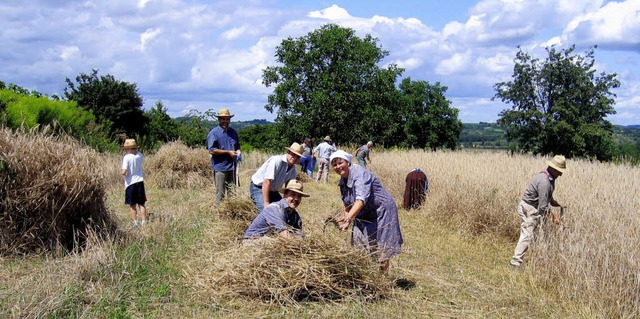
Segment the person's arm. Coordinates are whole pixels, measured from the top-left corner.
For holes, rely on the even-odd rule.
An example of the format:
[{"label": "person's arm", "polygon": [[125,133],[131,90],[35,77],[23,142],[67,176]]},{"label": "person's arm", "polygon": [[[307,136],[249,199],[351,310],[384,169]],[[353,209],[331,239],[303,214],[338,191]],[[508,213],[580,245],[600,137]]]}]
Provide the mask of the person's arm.
[{"label": "person's arm", "polygon": [[124,177],[126,177],[127,171],[127,169],[122,169],[121,171],[121,175]]},{"label": "person's arm", "polygon": [[342,230],[347,230],[347,229],[350,224],[355,218],[357,216],[364,206],[364,201],[360,200],[356,200],[354,204],[352,205],[350,209],[347,206],[345,209],[345,215],[339,218],[338,217],[339,227]]},{"label": "person's arm", "polygon": [[211,154],[215,156],[224,155],[229,155],[234,161],[237,156],[237,152],[232,150],[227,150],[217,149],[217,148],[209,152]]},{"label": "person's arm", "polygon": [[270,204],[269,199],[270,186],[272,182],[272,180],[270,179],[264,179],[262,183],[262,187],[263,203],[264,206],[262,207],[266,207]]}]

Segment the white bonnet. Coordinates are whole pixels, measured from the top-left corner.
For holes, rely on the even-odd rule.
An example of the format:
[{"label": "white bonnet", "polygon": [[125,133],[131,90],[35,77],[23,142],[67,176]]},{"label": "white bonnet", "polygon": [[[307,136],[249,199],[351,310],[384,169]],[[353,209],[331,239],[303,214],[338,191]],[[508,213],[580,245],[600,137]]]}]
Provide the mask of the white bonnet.
[{"label": "white bonnet", "polygon": [[329,161],[330,163],[336,158],[340,158],[345,160],[350,163],[352,162],[352,155],[347,152],[343,150],[338,150],[335,152],[333,152],[331,156]]}]

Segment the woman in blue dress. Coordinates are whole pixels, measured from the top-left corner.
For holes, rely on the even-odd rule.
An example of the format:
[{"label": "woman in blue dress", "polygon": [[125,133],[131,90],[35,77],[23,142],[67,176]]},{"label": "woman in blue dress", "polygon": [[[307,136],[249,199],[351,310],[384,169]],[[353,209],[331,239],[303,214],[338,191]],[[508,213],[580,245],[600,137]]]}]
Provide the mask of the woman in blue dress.
[{"label": "woman in blue dress", "polygon": [[389,259],[400,253],[403,240],[399,225],[398,210],[395,201],[391,195],[382,185],[378,179],[372,172],[357,164],[352,165],[352,155],[342,150],[338,150],[331,155],[330,162],[332,168],[341,178],[338,184],[345,209],[344,215],[338,219],[340,230],[347,230],[350,224],[353,223],[351,240],[353,246],[361,247],[376,257],[382,272],[386,272],[389,266]]}]

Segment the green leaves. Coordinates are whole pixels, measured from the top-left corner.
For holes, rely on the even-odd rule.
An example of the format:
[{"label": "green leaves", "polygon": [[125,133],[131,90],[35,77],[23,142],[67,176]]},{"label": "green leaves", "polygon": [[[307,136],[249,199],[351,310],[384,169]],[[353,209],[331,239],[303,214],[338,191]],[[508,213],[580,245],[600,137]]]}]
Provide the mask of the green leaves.
[{"label": "green leaves", "polygon": [[547,49],[547,57],[543,62],[520,50],[516,55],[512,81],[497,83],[494,87],[496,93],[494,97],[512,105],[511,109],[503,110],[500,114],[499,124],[507,129],[507,138],[518,143],[523,151],[538,154],[562,154],[569,157],[594,157],[600,160],[610,160],[614,152],[611,147],[612,135],[612,124],[604,119],[609,114],[616,114],[613,107],[615,95],[609,90],[621,86],[615,74],[608,75],[604,73],[597,77],[593,68],[595,64],[594,49],[590,49],[583,55],[574,55],[575,45],[567,49],[557,50],[553,47]]},{"label": "green leaves", "polygon": [[281,66],[269,66],[263,72],[263,82],[267,87],[275,86],[274,91],[269,97],[265,107],[268,111],[277,113],[276,121],[278,130],[285,144],[295,140],[300,141],[305,137],[319,137],[330,135],[337,144],[359,145],[368,140],[387,146],[426,147],[433,149],[445,147],[454,149],[463,124],[457,119],[458,110],[450,107],[450,102],[443,96],[447,88],[438,83],[434,85],[424,82],[411,82],[409,78],[403,82],[404,86],[400,91],[394,85],[404,70],[392,64],[385,68],[377,66],[389,53],[378,46],[378,40],[368,35],[363,38],[356,37],[354,30],[329,24],[300,38],[284,40],[276,49],[276,57]]}]

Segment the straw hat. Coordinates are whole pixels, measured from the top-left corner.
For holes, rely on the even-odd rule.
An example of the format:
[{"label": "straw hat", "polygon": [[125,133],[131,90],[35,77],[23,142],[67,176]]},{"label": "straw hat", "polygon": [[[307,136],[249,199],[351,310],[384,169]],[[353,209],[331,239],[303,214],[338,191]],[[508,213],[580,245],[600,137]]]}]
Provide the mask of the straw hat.
[{"label": "straw hat", "polygon": [[330,136],[325,136],[324,139],[324,141],[331,142],[333,141],[331,139]]},{"label": "straw hat", "polygon": [[300,194],[304,197],[310,197],[310,195],[306,193],[303,192],[303,186],[301,182],[295,179],[291,179],[284,185],[286,186],[282,188],[281,187],[280,192],[284,193],[287,190],[295,192]]},{"label": "straw hat", "polygon": [[214,116],[219,117],[228,117],[230,118],[234,116],[232,113],[231,115],[229,109],[223,108]]},{"label": "straw hat", "polygon": [[138,148],[137,144],[136,143],[135,139],[126,139],[124,143],[124,147],[125,149]]},{"label": "straw hat", "polygon": [[289,147],[285,149],[292,152],[297,155],[301,157],[304,150],[302,146],[299,144],[295,142]]},{"label": "straw hat", "polygon": [[343,150],[337,150],[335,153],[334,151],[330,157],[330,158],[329,162],[331,163],[334,159],[339,158],[343,159],[350,163],[352,162],[352,155],[347,152]]},{"label": "straw hat", "polygon": [[551,160],[547,161],[548,166],[552,167],[553,168],[561,173],[564,173],[566,169],[566,160],[564,156],[560,155],[555,155]]}]

